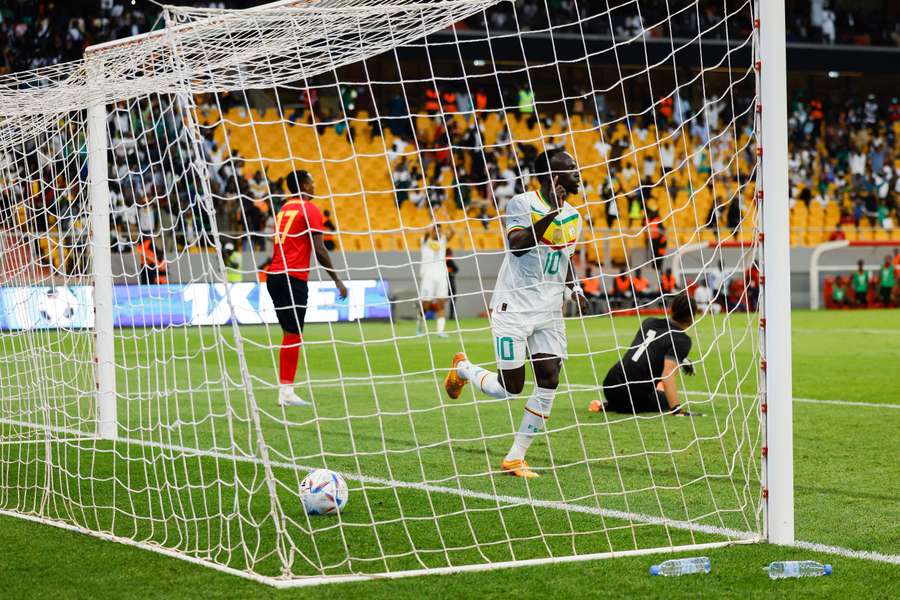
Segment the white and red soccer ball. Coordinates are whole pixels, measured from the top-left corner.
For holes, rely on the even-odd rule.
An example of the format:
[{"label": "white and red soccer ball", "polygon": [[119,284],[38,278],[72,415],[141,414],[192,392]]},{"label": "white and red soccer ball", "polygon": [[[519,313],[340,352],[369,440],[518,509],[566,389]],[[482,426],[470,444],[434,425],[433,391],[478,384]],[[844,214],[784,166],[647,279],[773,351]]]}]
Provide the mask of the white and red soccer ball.
[{"label": "white and red soccer ball", "polygon": [[326,469],[315,469],[305,477],[300,486],[300,500],[308,515],[320,515],[337,514],[345,508],[348,500],[348,488],[346,482],[339,473]]}]

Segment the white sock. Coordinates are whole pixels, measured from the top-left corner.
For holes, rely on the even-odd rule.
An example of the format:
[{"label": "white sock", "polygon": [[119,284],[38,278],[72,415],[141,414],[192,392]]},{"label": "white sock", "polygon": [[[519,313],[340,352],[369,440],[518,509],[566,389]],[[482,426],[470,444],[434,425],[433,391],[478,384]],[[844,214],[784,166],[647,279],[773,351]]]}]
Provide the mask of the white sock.
[{"label": "white sock", "polygon": [[539,387],[535,387],[534,392],[529,396],[518,432],[514,437],[513,443],[506,457],[506,461],[522,460],[536,435],[544,431],[545,421],[549,418],[556,390]]},{"label": "white sock", "polygon": [[506,398],[508,395],[506,391],[500,383],[497,375],[467,361],[461,361],[456,369],[459,376],[470,381],[485,394],[498,399]]},{"label": "white sock", "polygon": [[446,319],[445,317],[438,317],[436,321],[437,321],[437,333],[443,333],[445,329]]}]

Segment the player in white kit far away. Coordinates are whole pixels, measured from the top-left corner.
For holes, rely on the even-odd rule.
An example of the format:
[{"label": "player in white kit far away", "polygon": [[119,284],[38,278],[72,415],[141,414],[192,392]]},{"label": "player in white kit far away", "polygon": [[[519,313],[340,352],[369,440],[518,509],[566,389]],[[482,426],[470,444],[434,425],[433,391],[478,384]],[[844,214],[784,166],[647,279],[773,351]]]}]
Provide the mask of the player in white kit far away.
[{"label": "player in white kit far away", "polygon": [[422,336],[425,332],[425,316],[428,311],[434,311],[437,327],[437,336],[446,338],[445,328],[446,324],[445,311],[446,302],[449,297],[449,278],[446,261],[448,243],[453,238],[455,233],[451,228],[446,236],[439,224],[435,224],[432,229],[427,230],[423,238],[421,250],[421,261],[419,269],[419,276],[421,307],[421,313],[417,322],[417,334]]},{"label": "player in white kit far away", "polygon": [[563,361],[567,356],[566,334],[562,310],[566,297],[576,296],[582,311],[586,309],[586,301],[576,278],[571,259],[582,230],[582,219],[578,211],[566,201],[567,196],[579,193],[580,175],[574,158],[563,150],[550,150],[538,156],[534,166],[541,189],[517,195],[509,202],[504,215],[507,249],[491,303],[491,324],[498,372],[494,373],[470,363],[462,352],[456,354],[444,384],[450,398],[458,398],[465,384],[470,381],[483,393],[499,399],[517,395],[523,390],[526,376],[525,363],[529,356],[535,377],[536,388],[526,401],[523,418],[511,448],[501,463],[501,470],[512,475],[529,478],[539,476],[525,462],[525,454],[535,435],[541,433],[550,414]]}]

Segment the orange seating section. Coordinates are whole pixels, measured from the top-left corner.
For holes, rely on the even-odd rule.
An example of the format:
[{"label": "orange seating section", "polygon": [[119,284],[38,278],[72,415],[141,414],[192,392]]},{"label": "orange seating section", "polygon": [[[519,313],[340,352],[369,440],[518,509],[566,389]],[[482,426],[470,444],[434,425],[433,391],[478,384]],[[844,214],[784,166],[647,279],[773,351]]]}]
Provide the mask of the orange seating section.
[{"label": "orange seating section", "polygon": [[[598,128],[578,115],[571,117],[568,128],[562,115],[557,115],[548,127],[546,120],[532,124],[515,114],[496,111],[483,116],[484,144],[489,148],[496,143],[505,126],[513,142],[531,144],[541,151],[546,144],[565,145],[581,166],[586,194],[577,200],[587,225],[583,241],[589,259],[603,261],[607,252],[614,263],[624,261],[626,251],[648,245],[644,214],[633,220],[628,197],[637,190],[646,155],[657,161],[652,179],[659,183],[650,190],[647,206],[658,212],[667,232],[670,247],[722,238],[747,241],[753,238],[756,206],[752,166],[746,161],[747,151],[736,154],[710,179],[708,161],[705,170],[689,134],[675,136],[669,129],[657,133],[651,125],[644,140],[633,139],[622,121]],[[408,201],[398,210],[393,189],[390,149],[396,139],[388,129],[375,135],[363,112],[352,122],[352,136],[328,126],[322,134],[299,118],[295,124],[272,108],[264,112],[234,107],[223,116],[214,109],[202,111],[200,124],[214,128],[214,140],[228,151],[237,151],[244,161],[244,175],[249,177],[262,168],[273,183],[294,169],[303,168],[314,174],[322,208],[330,210],[339,231],[339,242],[346,251],[418,250],[421,231],[436,219],[450,224],[458,232],[455,245],[466,249],[499,250],[504,248],[500,224],[492,209],[484,222],[456,207],[453,173],[448,168],[438,182],[448,193],[443,205],[432,210],[417,207]],[[834,201],[827,204],[796,202],[791,213],[792,245],[811,245],[825,241],[839,219],[838,203]],[[625,139],[628,149],[618,162],[619,168],[614,181],[619,218],[607,222],[607,201],[598,191],[610,174],[599,149],[601,140],[610,146]],[[846,230],[847,238],[900,239],[900,232],[879,231],[875,224],[860,224],[859,230]],[[675,168],[663,178],[659,152],[660,144],[671,144],[675,152]],[[438,118],[418,117],[415,124],[418,138],[426,141],[438,126]],[[726,225],[729,202],[739,199],[743,210],[739,226],[733,230]],[[731,147],[745,148],[748,141],[745,133]],[[627,179],[622,170],[630,163],[635,174]],[[508,156],[498,153],[499,168],[503,169]],[[461,128],[468,126],[462,116],[453,117]],[[415,162],[415,148],[408,148],[406,154]]]}]

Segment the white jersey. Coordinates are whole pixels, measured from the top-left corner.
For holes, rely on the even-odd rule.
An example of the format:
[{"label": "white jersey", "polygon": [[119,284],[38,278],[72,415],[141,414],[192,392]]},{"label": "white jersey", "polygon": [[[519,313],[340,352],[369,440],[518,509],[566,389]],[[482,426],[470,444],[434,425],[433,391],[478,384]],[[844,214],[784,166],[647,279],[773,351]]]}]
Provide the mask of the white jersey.
[{"label": "white jersey", "polygon": [[[537,246],[520,256],[515,256],[511,251],[507,250],[498,278],[491,304],[491,309],[505,312],[560,312],[564,299],[565,283],[568,275],[570,258],[573,254],[582,229],[581,213],[565,201],[560,213],[547,229]],[[506,235],[517,229],[529,228],[550,210],[550,205],[539,192],[531,191],[515,196],[508,204],[504,217]]]},{"label": "white jersey", "polygon": [[439,275],[446,274],[447,270],[446,262],[447,244],[447,240],[444,236],[440,236],[436,239],[431,238],[423,240],[421,248],[421,261],[419,271],[420,278]]}]

